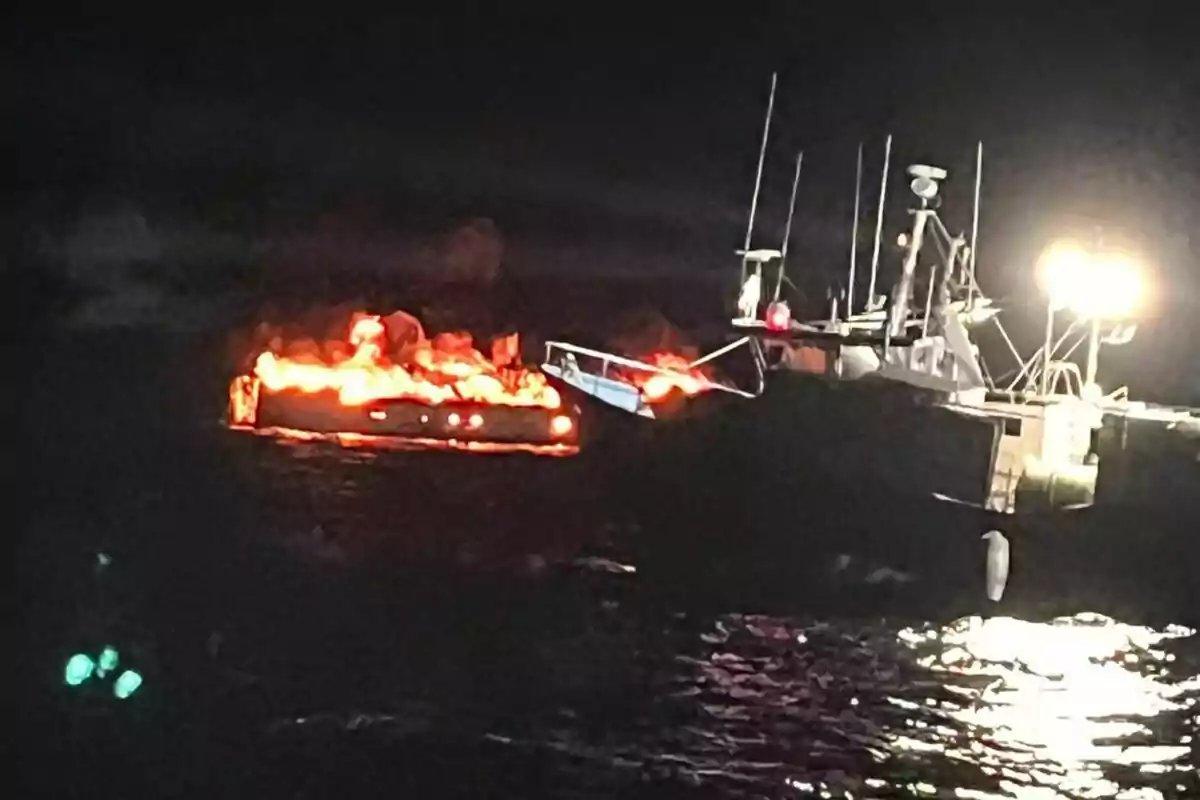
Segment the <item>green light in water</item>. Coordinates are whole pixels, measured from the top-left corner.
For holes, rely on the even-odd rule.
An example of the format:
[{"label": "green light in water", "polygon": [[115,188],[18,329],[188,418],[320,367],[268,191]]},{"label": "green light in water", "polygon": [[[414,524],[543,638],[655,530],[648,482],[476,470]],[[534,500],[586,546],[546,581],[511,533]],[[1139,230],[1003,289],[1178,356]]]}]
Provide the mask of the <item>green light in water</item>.
[{"label": "green light in water", "polygon": [[113,687],[113,693],[119,699],[125,699],[134,693],[140,686],[143,680],[140,674],[132,670],[125,670],[117,679]]},{"label": "green light in water", "polygon": [[78,652],[70,658],[66,665],[64,673],[64,680],[67,685],[78,686],[91,677],[96,665],[89,656]]},{"label": "green light in water", "polygon": [[113,646],[107,645],[100,654],[97,665],[97,677],[104,677],[105,674],[115,669],[119,663],[119,653]]}]

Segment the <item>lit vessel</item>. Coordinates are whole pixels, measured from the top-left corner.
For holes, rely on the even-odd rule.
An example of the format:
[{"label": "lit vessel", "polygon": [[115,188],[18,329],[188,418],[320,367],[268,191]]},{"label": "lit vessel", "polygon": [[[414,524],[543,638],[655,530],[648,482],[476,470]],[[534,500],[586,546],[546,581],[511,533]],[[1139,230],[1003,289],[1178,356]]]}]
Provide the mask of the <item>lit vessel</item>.
[{"label": "lit vessel", "polygon": [[360,313],[352,320],[347,341],[323,348],[333,354],[308,352],[290,356],[267,349],[258,354],[251,372],[235,377],[230,385],[228,420],[234,428],[292,436],[324,436],[359,441],[385,441],[479,451],[531,450],[557,454],[575,453],[578,445],[578,413],[540,373],[513,363],[519,350],[514,336],[495,342],[490,360],[477,351],[465,335],[444,335],[429,341],[415,319],[401,312],[386,318]]},{"label": "lit vessel", "polygon": [[[1079,320],[1057,341],[1049,324],[1045,346],[1035,357],[1017,361],[1016,378],[1000,386],[986,368],[971,334],[985,324],[1003,332],[997,305],[982,293],[975,278],[975,236],[951,235],[936,209],[945,169],[920,164],[909,167],[913,226],[900,238],[904,263],[887,299],[875,295],[882,216],[880,211],[866,303],[856,307],[850,288],[842,315],[835,301],[827,320],[795,321],[781,295],[791,218],[780,250],[751,248],[758,179],[742,259],[737,315],[728,323],[733,341],[700,362],[736,351],[750,356],[757,379],[749,400],[707,392],[693,402],[721,407],[678,424],[655,423],[628,474],[626,490],[665,532],[642,542],[646,572],[681,577],[707,588],[737,584],[753,598],[810,585],[825,600],[837,586],[865,587],[843,580],[856,562],[887,565],[865,573],[870,589],[892,598],[916,586],[935,610],[969,611],[988,594],[1021,602],[1107,602],[1122,572],[1136,563],[1161,577],[1155,587],[1196,585],[1181,569],[1186,537],[1200,526],[1200,417],[1194,409],[1145,406],[1096,389],[1096,354],[1103,340],[1128,341],[1128,325],[1101,337],[1104,309],[1078,303],[1089,353],[1087,375],[1057,356],[1080,326]],[[571,386],[605,404],[646,417],[634,394],[606,379],[606,367],[582,375],[571,364],[572,346],[559,344],[548,350],[544,372],[574,375]],[[986,556],[1001,541],[1012,550],[1013,579],[986,575],[985,566],[1009,561]],[[1094,266],[1115,270],[1090,288],[1127,281],[1127,268],[1097,257]],[[1051,311],[1068,302],[1051,286]],[[867,579],[879,575],[907,576],[885,585]],[[979,149],[973,231],[978,230]],[[605,353],[590,353],[593,363],[611,364]],[[759,179],[770,121],[769,109],[759,164]],[[848,287],[855,284],[853,253]]]}]

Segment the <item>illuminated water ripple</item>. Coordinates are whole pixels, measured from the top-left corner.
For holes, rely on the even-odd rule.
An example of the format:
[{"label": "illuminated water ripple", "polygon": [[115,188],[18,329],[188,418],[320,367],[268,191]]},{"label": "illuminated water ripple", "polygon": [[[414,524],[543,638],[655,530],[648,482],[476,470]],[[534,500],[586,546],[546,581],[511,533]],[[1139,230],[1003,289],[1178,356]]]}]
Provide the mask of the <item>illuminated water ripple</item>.
[{"label": "illuminated water ripple", "polygon": [[1041,624],[1008,618],[967,618],[943,627],[897,629],[886,625],[813,624],[735,614],[715,621],[709,630],[674,633],[696,645],[653,667],[654,696],[633,724],[598,735],[584,708],[561,712],[525,738],[494,734],[493,739],[521,749],[569,755],[575,770],[604,774],[614,787],[626,780],[677,783],[733,796],[853,798],[914,797],[1009,798],[1183,798],[1200,796],[1194,765],[1197,697],[1200,685],[1195,632],[1177,627],[1156,631],[1086,614]]},{"label": "illuminated water ripple", "polygon": [[[431,676],[421,690],[431,695],[418,714],[405,686],[341,710],[309,710],[278,720],[271,732],[283,742],[380,739],[385,753],[420,752],[423,741],[465,748],[456,758],[486,765],[462,781],[500,780],[532,763],[557,797],[676,796],[871,798],[898,797],[1157,800],[1200,798],[1197,708],[1200,695],[1200,635],[1178,626],[1153,629],[1086,614],[1045,622],[971,617],[947,625],[904,627],[885,621],[809,620],[730,614],[714,619],[674,618],[664,624],[601,588],[576,578],[566,580],[587,611],[550,633],[541,617],[497,616],[515,638],[513,662],[455,660],[463,674]],[[345,562],[383,552],[442,553],[454,564],[481,563],[511,555],[577,551],[570,528],[527,525],[527,509],[563,498],[563,513],[546,513],[546,519],[572,519],[579,515],[577,492],[546,490],[563,484],[562,465],[537,460],[514,462],[529,472],[520,492],[496,499],[484,461],[470,459],[419,470],[398,454],[359,451],[317,443],[276,444],[245,442],[258,452],[264,504],[276,529],[298,541],[338,547]],[[633,573],[616,563],[593,558],[586,571],[625,580]],[[504,699],[473,688],[481,684],[507,687]],[[413,524],[413,497],[422,498],[422,524]],[[556,606],[550,593],[529,608]],[[487,528],[489,537],[463,533]]]},{"label": "illuminated water ripple", "polygon": [[[965,619],[947,627],[900,631],[900,637],[918,653],[918,662],[943,678],[945,686],[969,702],[948,715],[981,735],[969,744],[921,741],[905,732],[896,732],[891,746],[914,752],[932,746],[946,757],[974,763],[988,775],[997,777],[1004,796],[1025,798],[1074,797],[1150,798],[1195,796],[1200,793],[1193,763],[1197,694],[1200,682],[1192,666],[1181,676],[1176,674],[1177,655],[1168,645],[1196,633],[1174,625],[1161,631],[1123,624],[1099,615],[1079,615],[1039,625],[1010,618]],[[958,796],[985,797],[989,794],[959,792]]]}]

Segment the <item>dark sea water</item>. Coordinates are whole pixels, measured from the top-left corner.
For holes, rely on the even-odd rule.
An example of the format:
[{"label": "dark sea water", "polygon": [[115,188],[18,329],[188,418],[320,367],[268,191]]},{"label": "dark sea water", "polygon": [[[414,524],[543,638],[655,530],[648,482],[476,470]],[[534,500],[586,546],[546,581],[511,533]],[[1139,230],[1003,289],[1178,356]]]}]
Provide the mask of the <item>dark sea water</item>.
[{"label": "dark sea water", "polygon": [[[1085,613],[1049,622],[998,617],[927,620],[806,616],[804,608],[687,613],[657,601],[621,548],[630,537],[650,537],[585,460],[411,452],[267,439],[229,431],[219,424],[224,400],[218,343],[101,334],[50,341],[29,364],[15,424],[16,516],[12,701],[17,778],[12,797],[753,797],[1200,798],[1197,712],[1200,695],[1200,637],[1167,615],[1150,627]],[[114,700],[103,685],[63,686],[62,666],[71,653],[110,643],[146,677],[144,687],[128,701]]]}]

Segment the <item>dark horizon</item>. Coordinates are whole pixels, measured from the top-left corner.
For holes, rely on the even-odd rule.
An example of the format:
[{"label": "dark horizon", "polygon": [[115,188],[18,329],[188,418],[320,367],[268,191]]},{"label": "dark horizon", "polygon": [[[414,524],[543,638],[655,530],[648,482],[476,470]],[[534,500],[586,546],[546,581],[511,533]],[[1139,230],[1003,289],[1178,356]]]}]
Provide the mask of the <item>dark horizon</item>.
[{"label": "dark horizon", "polygon": [[21,20],[16,48],[17,177],[9,196],[7,223],[23,241],[51,242],[84,262],[86,251],[127,245],[130,259],[249,260],[271,252],[270,270],[288,271],[307,258],[339,270],[378,272],[411,265],[441,236],[474,218],[491,219],[502,237],[505,268],[520,274],[709,274],[733,267],[744,232],[771,72],[780,75],[755,241],[773,247],[781,237],[794,154],[806,151],[792,244],[793,267],[821,283],[842,278],[848,260],[856,146],[865,145],[861,240],[870,243],[885,135],[895,136],[884,244],[906,223],[904,165],[924,160],[947,168],[946,215],[951,226],[969,231],[976,140],[985,142],[979,270],[997,294],[1030,291],[1031,261],[1047,240],[1101,226],[1133,241],[1176,293],[1195,294],[1200,174],[1194,160],[1200,69],[1186,42],[1137,6],[1101,10],[1063,3],[1034,17],[948,14],[933,6],[906,24],[897,12],[868,27],[849,15],[768,4],[742,15],[636,15],[411,14],[366,20],[300,12],[230,18],[136,15]]}]

